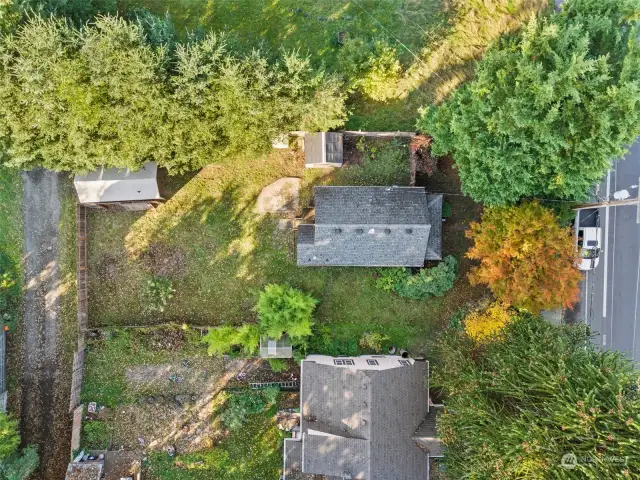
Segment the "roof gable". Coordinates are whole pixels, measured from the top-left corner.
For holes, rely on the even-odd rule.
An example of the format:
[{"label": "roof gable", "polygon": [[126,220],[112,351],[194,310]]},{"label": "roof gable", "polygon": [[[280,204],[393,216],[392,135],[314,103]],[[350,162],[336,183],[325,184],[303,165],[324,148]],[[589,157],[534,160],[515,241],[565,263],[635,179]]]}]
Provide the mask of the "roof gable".
[{"label": "roof gable", "polygon": [[424,189],[417,187],[398,187],[394,186],[372,187],[352,187],[318,186],[314,188],[315,206],[315,225],[342,225],[425,225],[429,223],[427,201]]},{"label": "roof gable", "polygon": [[[426,385],[429,365],[425,362],[416,362],[412,365],[380,370],[358,370],[305,361],[302,368],[302,383],[301,387],[303,472],[335,476],[350,474],[352,478],[396,480],[427,480],[427,456],[416,444],[412,436],[428,413],[428,391]],[[353,428],[345,427],[345,421],[351,422]]]}]

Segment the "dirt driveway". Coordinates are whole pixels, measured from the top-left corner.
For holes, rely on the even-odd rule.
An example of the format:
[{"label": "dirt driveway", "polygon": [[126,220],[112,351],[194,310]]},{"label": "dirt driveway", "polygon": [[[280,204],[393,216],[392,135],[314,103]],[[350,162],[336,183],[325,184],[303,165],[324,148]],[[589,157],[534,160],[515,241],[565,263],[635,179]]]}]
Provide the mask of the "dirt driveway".
[{"label": "dirt driveway", "polygon": [[24,189],[23,215],[25,234],[25,286],[23,332],[23,368],[21,382],[21,427],[24,444],[37,444],[41,460],[41,468],[36,478],[51,480],[65,477],[63,468],[69,459],[68,410],[69,385],[66,386],[66,405],[63,395],[56,395],[56,391],[64,392],[66,380],[60,373],[59,363],[60,349],[60,309],[59,300],[61,288],[58,264],[58,228],[60,217],[59,176],[55,173],[41,169],[23,173]]}]

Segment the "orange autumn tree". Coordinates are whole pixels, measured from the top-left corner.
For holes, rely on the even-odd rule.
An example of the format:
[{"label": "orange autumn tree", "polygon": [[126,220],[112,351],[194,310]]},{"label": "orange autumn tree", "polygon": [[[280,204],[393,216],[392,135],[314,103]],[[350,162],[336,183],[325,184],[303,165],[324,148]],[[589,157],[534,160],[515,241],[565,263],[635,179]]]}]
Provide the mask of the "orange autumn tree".
[{"label": "orange autumn tree", "polygon": [[474,221],[466,235],[475,242],[467,253],[468,258],[480,261],[480,265],[473,268],[468,277],[472,284],[486,284],[492,291],[497,300],[536,313],[543,309],[551,309],[561,307],[570,308],[577,300],[581,275],[575,266],[576,254],[570,229],[561,227],[554,213],[536,202],[528,202],[518,206],[489,208],[484,211],[480,224]]}]

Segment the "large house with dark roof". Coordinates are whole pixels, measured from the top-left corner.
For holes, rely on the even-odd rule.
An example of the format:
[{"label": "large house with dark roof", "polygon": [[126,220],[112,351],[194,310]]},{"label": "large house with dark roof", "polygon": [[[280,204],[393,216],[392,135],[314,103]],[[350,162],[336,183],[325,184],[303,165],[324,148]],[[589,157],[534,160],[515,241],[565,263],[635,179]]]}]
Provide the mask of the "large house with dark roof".
[{"label": "large house with dark roof", "polygon": [[315,204],[315,224],[299,224],[297,242],[297,266],[394,266],[423,267],[425,260],[441,260],[442,194],[428,194],[420,187],[390,187],[320,186],[314,188]]},{"label": "large house with dark roof", "polygon": [[296,438],[285,439],[283,480],[294,480],[323,478],[329,480],[429,480],[429,457],[442,457],[442,448],[436,432],[436,418],[440,409],[430,405],[428,387],[429,363],[389,355],[334,358],[320,355],[311,355],[301,363],[301,424]]}]

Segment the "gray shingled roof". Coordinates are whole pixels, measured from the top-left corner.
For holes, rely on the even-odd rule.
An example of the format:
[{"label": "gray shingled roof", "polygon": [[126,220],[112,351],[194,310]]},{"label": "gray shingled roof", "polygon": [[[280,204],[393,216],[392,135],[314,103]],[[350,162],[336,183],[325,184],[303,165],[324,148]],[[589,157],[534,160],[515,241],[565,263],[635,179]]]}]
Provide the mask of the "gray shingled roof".
[{"label": "gray shingled roof", "polygon": [[442,212],[443,194],[427,194],[427,203],[429,218],[431,229],[427,245],[425,260],[442,260]]},{"label": "gray shingled roof", "polygon": [[[418,361],[413,365],[384,370],[358,371],[305,361],[302,368],[301,404],[302,410],[301,424],[304,472],[337,476],[347,474],[354,478],[369,480],[427,480],[427,457],[412,438],[428,411],[428,392],[424,380],[428,373],[428,363]],[[317,435],[317,431],[324,434],[333,436]]]},{"label": "gray shingled roof", "polygon": [[386,186],[379,187],[327,186],[318,186],[314,188],[315,208],[315,221],[316,225],[324,224],[329,225],[357,225],[376,224],[399,225],[427,225],[429,220],[427,212],[427,200],[424,189],[419,187],[408,187]]},{"label": "gray shingled roof", "polygon": [[315,225],[305,224],[299,226],[297,245],[297,262],[299,266],[423,266],[425,259],[441,259],[441,195],[427,196],[423,188],[415,187],[315,187]]}]

